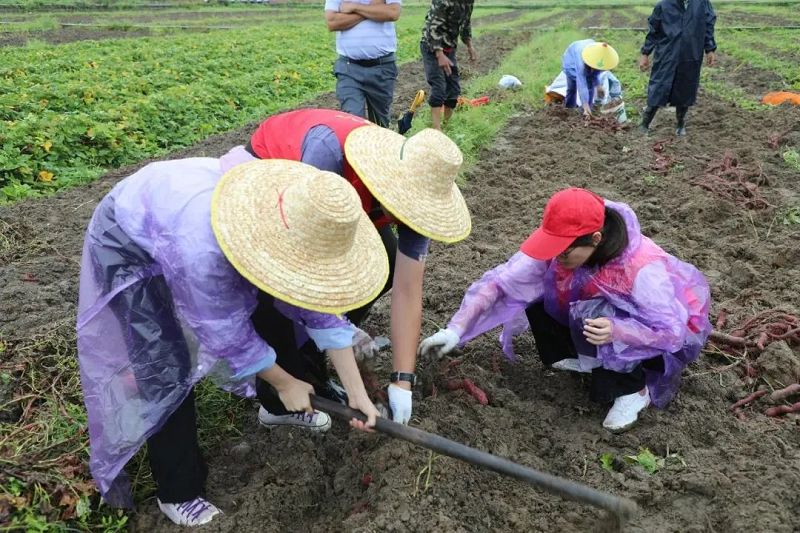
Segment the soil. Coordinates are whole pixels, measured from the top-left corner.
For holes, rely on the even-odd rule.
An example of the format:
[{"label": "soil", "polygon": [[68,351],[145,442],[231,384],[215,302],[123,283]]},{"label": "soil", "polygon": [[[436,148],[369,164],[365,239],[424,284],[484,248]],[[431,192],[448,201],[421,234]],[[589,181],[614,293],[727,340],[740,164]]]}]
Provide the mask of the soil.
[{"label": "soil", "polygon": [[[734,324],[762,308],[783,307],[797,312],[796,288],[800,282],[797,230],[773,222],[773,213],[749,213],[692,185],[709,163],[729,153],[762,166],[771,183],[764,192],[776,206],[795,205],[800,197],[796,174],[782,166],[776,151],[765,143],[768,136],[799,122],[800,113],[794,108],[752,114],[702,94],[689,116],[690,137],[675,140],[667,113],[658,116],[649,140],[629,130],[615,135],[586,129],[579,117],[554,108],[517,116],[469,173],[464,190],[476,226],[468,242],[432,248],[425,284],[424,334],[431,334],[451,317],[469,283],[513,253],[538,222],[548,196],[566,186],[586,186],[609,198],[629,203],[637,212],[645,232],[668,251],[697,265],[707,276],[713,291],[712,317],[725,306]],[[514,366],[503,359],[494,334],[476,339],[455,356],[462,359],[461,372],[485,390],[490,403],[483,407],[462,391],[446,393],[439,363],[420,362],[422,380],[415,399],[416,426],[534,468],[638,501],[641,512],[624,530],[634,532],[796,532],[800,526],[795,488],[800,482],[800,431],[796,423],[778,424],[752,409],[741,423],[727,409],[750,389],[733,370],[717,371],[725,362],[705,353],[685,374],[681,392],[665,411],[648,409],[636,429],[616,437],[600,428],[606,409],[587,400],[587,381],[578,375],[545,371],[527,334],[516,342],[521,361]],[[538,531],[580,532],[593,530],[601,513],[537,491],[522,484],[445,457],[432,459],[427,451],[390,438],[350,433],[339,423],[327,436],[311,437],[289,430],[267,431],[257,427],[254,412],[252,425],[243,431],[252,452],[240,461],[232,460],[234,442],[211,458],[208,497],[224,507],[226,516],[207,527],[212,532],[284,531],[295,528],[324,532]],[[668,151],[679,163],[668,176],[645,180],[653,157],[653,141],[669,136]],[[651,475],[621,459],[637,453],[644,446],[660,457],[675,454],[661,471]],[[135,518],[134,531],[167,532],[171,527],[149,502]],[[369,330],[388,331],[388,302],[381,300],[370,318]],[[732,271],[743,260],[757,273],[742,286]],[[388,353],[375,364],[379,376],[389,375]],[[600,456],[614,454],[613,471],[602,470]],[[783,141],[795,147],[800,143],[798,129]],[[432,472],[427,491],[425,470],[431,460]],[[495,356],[499,361],[498,374],[492,369]]]},{"label": "soil", "polygon": [[[689,137],[672,138],[674,116],[664,110],[656,116],[649,138],[638,135],[632,126],[617,134],[587,128],[577,115],[553,108],[518,114],[468,173],[464,190],[474,222],[473,234],[462,244],[432,246],[425,282],[423,335],[432,334],[457,310],[466,287],[485,271],[506,260],[538,224],[548,196],[567,185],[587,187],[608,198],[632,205],[646,233],[669,252],[700,267],[712,286],[712,317],[725,306],[734,325],[759,310],[780,307],[797,313],[800,257],[796,227],[782,225],[782,208],[800,203],[800,184],[767,137],[794,127],[781,146],[800,147],[800,109],[790,106],[752,113],[702,94],[688,117]],[[454,356],[461,358],[460,372],[486,391],[490,402],[484,407],[462,391],[446,392],[438,363],[420,360],[421,386],[416,389],[413,425],[534,468],[638,501],[641,512],[624,530],[651,533],[764,531],[790,533],[800,530],[800,429],[794,420],[780,424],[749,408],[740,422],[727,408],[751,389],[734,369],[716,370],[729,363],[707,353],[685,373],[680,393],[666,410],[648,409],[637,427],[624,435],[611,435],[600,427],[607,407],[589,403],[586,380],[579,374],[549,372],[538,362],[530,334],[517,339],[518,364],[503,359],[494,333],[474,340]],[[244,432],[246,447],[235,441],[209,454],[208,497],[226,512],[202,530],[210,532],[432,532],[489,531],[584,532],[592,529],[601,513],[541,492],[518,482],[383,436],[352,433],[339,423],[323,437],[285,429],[269,431],[258,428],[254,413]],[[111,172],[98,182],[48,198],[0,208],[0,227],[12,248],[0,258],[0,327],[12,339],[29,338],[53,322],[74,318],[80,250],[86,224],[97,201],[121,178],[142,165]],[[709,165],[730,153],[748,165],[759,165],[768,181],[762,192],[778,210],[749,212],[693,185]],[[165,157],[216,156],[247,139],[256,123]],[[396,90],[395,112],[408,105],[417,89],[425,86],[421,64],[403,65]],[[485,36],[477,44],[483,62],[465,75],[489,71],[513,45],[508,37]],[[148,499],[132,519],[133,531],[158,533],[176,530]],[[670,138],[666,151],[677,161],[667,176],[650,176],[655,139]],[[621,460],[641,447],[669,460],[655,475]],[[389,331],[388,297],[374,308],[366,328],[384,333]],[[375,362],[375,373],[385,382],[391,358],[387,352]],[[745,262],[756,272],[742,285],[737,262]],[[331,93],[308,105],[337,107]],[[613,453],[612,471],[601,469],[600,456]]]},{"label": "soil", "polygon": [[717,52],[717,66],[707,70],[709,76],[716,81],[720,81],[733,88],[737,87],[742,89],[760,103],[764,95],[773,91],[791,90],[791,83],[775,72],[757,67],[721,52]]},{"label": "soil", "polygon": [[[41,40],[51,44],[62,44],[79,41],[134,38],[148,36],[156,34],[146,29],[112,30],[96,28],[76,28],[63,28],[55,30],[0,34],[0,47],[7,46],[22,46],[32,39]],[[159,30],[158,36],[170,31],[168,30]],[[184,31],[196,31],[194,30],[180,30]],[[208,30],[195,30],[199,32]]]},{"label": "soil", "polygon": [[762,14],[749,13],[736,10],[726,9],[718,14],[719,21],[724,20],[725,25],[731,26],[734,25],[757,26],[784,26],[797,25],[798,23],[781,17]]},{"label": "soil", "polygon": [[509,11],[495,15],[483,16],[475,19],[472,24],[473,26],[478,27],[482,25],[496,24],[502,22],[510,22],[516,19],[522,15],[523,11],[515,10],[517,11]]}]

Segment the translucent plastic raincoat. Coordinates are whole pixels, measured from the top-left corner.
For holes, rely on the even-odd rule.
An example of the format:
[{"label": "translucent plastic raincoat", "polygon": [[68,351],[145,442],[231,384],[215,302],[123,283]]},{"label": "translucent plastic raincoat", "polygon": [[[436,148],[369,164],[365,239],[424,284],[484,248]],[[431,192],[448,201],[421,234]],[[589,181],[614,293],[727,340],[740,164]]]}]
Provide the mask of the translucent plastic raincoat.
[{"label": "translucent plastic raincoat", "polygon": [[[507,356],[514,361],[512,338],[529,328],[525,310],[531,304],[543,301],[547,312],[561,323],[570,327],[575,346],[583,365],[590,359],[615,372],[629,372],[644,360],[663,356],[664,372],[644,369],[653,404],[663,409],[678,390],[682,369],[697,358],[711,329],[708,315],[710,292],[706,280],[696,268],[666,253],[648,238],[643,236],[636,216],[628,205],[606,201],[606,206],[618,211],[626,221],[629,243],[621,255],[600,268],[583,266],[573,270],[564,269],[557,261],[538,261],[519,251],[507,262],[489,271],[469,288],[458,311],[447,327],[460,336],[462,345],[477,336],[499,325],[503,325],[500,341]],[[582,333],[584,319],[606,317],[613,323],[611,342],[597,347],[586,342]]]},{"label": "translucent plastic raincoat", "polygon": [[[250,317],[257,305],[257,289],[236,271],[219,248],[211,226],[210,208],[213,190],[224,172],[236,165],[254,159],[240,146],[221,159],[195,158],[150,164],[119,183],[98,206],[88,228],[83,251],[77,328],[79,361],[90,432],[92,474],[104,499],[113,506],[132,506],[130,487],[122,467],[181,404],[198,380],[208,374],[222,387],[245,396],[254,396],[254,374],[273,365],[277,355],[254,330]],[[299,346],[311,336],[320,350],[349,347],[355,330],[344,318],[307,311],[276,300],[275,308],[295,322]]]}]

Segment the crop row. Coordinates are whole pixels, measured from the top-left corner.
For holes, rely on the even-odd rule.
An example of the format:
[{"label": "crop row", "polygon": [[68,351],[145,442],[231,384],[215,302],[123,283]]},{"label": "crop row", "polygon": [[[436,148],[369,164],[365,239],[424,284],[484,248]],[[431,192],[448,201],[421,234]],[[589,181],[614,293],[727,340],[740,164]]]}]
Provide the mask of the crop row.
[{"label": "crop row", "polygon": [[[321,22],[268,24],[242,31],[230,31],[96,42],[86,41],[64,45],[0,49],[0,203],[91,180],[107,169],[131,163],[188,145],[211,134],[226,131],[273,112],[294,106],[334,87],[331,66],[336,56],[333,37]],[[400,61],[416,59],[424,11],[405,12],[398,25]]]}]

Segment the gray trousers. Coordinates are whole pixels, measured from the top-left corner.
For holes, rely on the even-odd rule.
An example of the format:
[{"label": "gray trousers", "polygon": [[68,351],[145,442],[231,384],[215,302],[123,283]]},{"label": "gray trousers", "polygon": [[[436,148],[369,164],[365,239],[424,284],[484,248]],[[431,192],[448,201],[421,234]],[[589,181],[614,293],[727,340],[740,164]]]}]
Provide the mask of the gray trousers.
[{"label": "gray trousers", "polygon": [[391,120],[391,106],[398,69],[392,53],[383,63],[372,66],[362,66],[340,56],[334,64],[334,73],[337,79],[336,94],[342,110],[348,113],[365,118],[383,127],[388,127]]}]

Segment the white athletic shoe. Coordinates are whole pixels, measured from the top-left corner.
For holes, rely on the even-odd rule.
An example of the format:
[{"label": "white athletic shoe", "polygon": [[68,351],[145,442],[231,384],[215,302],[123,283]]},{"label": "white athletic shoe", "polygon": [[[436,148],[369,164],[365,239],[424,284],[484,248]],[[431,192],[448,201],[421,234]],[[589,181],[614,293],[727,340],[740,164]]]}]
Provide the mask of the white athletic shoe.
[{"label": "white athletic shoe", "polygon": [[640,412],[650,405],[650,397],[649,390],[645,387],[645,394],[641,396],[638,392],[616,398],[615,402],[606,417],[602,426],[613,433],[622,433],[631,427],[637,420]]},{"label": "white athletic shoe", "polygon": [[553,364],[552,368],[557,370],[578,372],[581,373],[591,373],[591,370],[582,370],[579,359],[575,358],[571,358],[569,359],[564,359]]},{"label": "white athletic shoe", "polygon": [[158,505],[161,511],[177,525],[194,526],[198,526],[209,523],[216,515],[221,514],[221,511],[215,506],[203,498],[198,497],[188,502],[173,504],[165,504],[158,500]]},{"label": "white athletic shoe", "polygon": [[331,426],[331,418],[325,413],[317,411],[312,415],[303,412],[284,415],[274,415],[270,413],[262,406],[259,410],[258,419],[263,426],[268,427],[285,426],[285,425],[297,427],[317,432],[326,432]]}]

